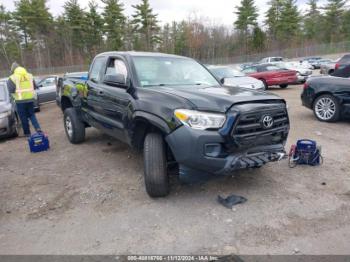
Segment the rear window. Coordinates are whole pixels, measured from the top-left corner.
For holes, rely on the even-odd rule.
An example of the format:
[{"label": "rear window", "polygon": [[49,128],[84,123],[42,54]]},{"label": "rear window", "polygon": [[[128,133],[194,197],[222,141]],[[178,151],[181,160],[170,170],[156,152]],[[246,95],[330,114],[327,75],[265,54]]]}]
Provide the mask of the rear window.
[{"label": "rear window", "polygon": [[275,58],[271,58],[271,62],[278,62],[283,61],[283,58],[279,57],[273,57]]},{"label": "rear window", "polygon": [[268,65],[264,67],[263,67],[261,71],[279,71],[282,69],[277,66],[273,65]]},{"label": "rear window", "polygon": [[342,63],[349,63],[350,61],[350,55],[344,55],[340,60],[339,62]]},{"label": "rear window", "polygon": [[257,72],[257,68],[255,67],[251,67],[244,69],[242,72],[246,74],[256,73]]}]

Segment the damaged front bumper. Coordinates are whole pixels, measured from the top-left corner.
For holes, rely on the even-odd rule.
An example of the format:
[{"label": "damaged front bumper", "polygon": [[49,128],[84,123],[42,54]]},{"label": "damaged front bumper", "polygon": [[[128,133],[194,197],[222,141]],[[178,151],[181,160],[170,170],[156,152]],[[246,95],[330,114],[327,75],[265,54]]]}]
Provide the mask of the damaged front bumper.
[{"label": "damaged front bumper", "polygon": [[248,148],[236,149],[228,148],[226,139],[216,131],[195,130],[186,126],[182,126],[166,137],[166,141],[171,150],[176,161],[179,165],[180,173],[190,172],[195,172],[204,174],[225,175],[231,175],[235,170],[261,167],[269,162],[278,161],[285,157],[284,142],[257,146],[253,146]]}]

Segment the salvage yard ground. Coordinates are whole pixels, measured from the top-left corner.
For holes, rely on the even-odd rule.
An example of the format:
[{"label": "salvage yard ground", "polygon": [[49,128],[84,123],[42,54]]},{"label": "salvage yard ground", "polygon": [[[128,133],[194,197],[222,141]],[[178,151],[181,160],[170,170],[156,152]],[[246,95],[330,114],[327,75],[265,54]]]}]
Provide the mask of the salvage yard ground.
[{"label": "salvage yard ground", "polygon": [[[286,161],[270,164],[260,169],[237,172],[234,177],[224,177],[199,185],[181,185],[176,176],[172,180],[172,190],[169,197],[156,200],[150,199],[146,193],[143,182],[143,163],[141,154],[133,152],[125,145],[93,129],[87,130],[87,141],[81,145],[71,145],[64,134],[62,114],[55,104],[44,105],[38,116],[44,130],[49,134],[52,148],[49,152],[30,155],[24,137],[0,142],[0,254],[234,254],[349,254],[350,228],[350,125],[349,121],[332,124],[318,122],[311,111],[301,106],[300,97],[302,86],[293,86],[286,89],[271,89],[288,101],[291,121],[291,130],[287,148],[299,138],[315,139],[322,145],[325,161],[323,166],[314,168],[302,166],[290,169]],[[235,194],[247,197],[249,201],[230,210],[223,207],[216,202],[217,194],[226,195]]]}]

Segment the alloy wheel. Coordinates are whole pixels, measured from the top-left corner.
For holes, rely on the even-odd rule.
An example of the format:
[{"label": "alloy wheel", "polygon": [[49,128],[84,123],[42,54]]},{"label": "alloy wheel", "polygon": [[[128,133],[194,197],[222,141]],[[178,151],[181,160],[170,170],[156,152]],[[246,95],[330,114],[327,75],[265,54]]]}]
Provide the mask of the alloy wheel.
[{"label": "alloy wheel", "polygon": [[318,117],[322,120],[327,121],[331,119],[332,119],[336,112],[336,105],[334,101],[330,98],[328,97],[324,97],[320,99],[319,99],[315,105],[315,112]]},{"label": "alloy wheel", "polygon": [[72,138],[73,134],[73,128],[71,120],[69,116],[67,116],[65,122],[66,130],[69,137]]}]

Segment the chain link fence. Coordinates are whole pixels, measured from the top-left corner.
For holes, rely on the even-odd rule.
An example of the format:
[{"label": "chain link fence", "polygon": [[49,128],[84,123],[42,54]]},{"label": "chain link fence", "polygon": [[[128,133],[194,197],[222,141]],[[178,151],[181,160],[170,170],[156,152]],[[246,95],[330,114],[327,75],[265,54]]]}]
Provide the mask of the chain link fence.
[{"label": "chain link fence", "polygon": [[[76,65],[72,66],[53,67],[41,68],[28,69],[29,72],[35,76],[55,75],[62,75],[66,73],[75,72],[81,72],[88,71],[89,65]],[[11,72],[7,71],[0,71],[0,78],[4,78],[9,76]]]},{"label": "chain link fence", "polygon": [[[340,54],[349,52],[350,48],[350,41],[348,42],[344,42],[328,44],[322,44],[299,48],[287,49],[278,50],[255,54],[229,57],[225,57],[208,59],[200,61],[206,64],[236,64],[248,62],[255,62],[260,60],[265,57],[270,57],[279,56],[291,59],[298,59],[309,56],[321,56],[333,54]],[[55,75],[60,75],[69,72],[76,72],[87,71],[89,66],[87,65],[75,65],[73,66],[52,67],[42,68],[36,68],[28,69],[34,76]],[[9,71],[0,71],[0,78],[8,77],[10,73]]]},{"label": "chain link fence", "polygon": [[208,64],[236,64],[248,62],[256,62],[260,60],[265,57],[282,57],[292,59],[298,59],[311,56],[321,56],[333,54],[340,54],[349,52],[350,48],[350,42],[339,42],[341,43],[322,44],[299,48],[285,49],[254,54],[229,57],[214,58],[202,61],[203,63]]}]

